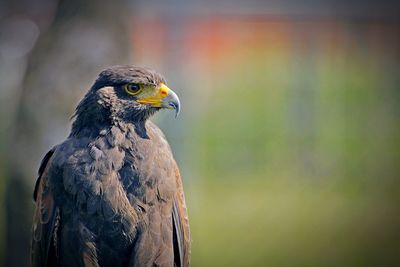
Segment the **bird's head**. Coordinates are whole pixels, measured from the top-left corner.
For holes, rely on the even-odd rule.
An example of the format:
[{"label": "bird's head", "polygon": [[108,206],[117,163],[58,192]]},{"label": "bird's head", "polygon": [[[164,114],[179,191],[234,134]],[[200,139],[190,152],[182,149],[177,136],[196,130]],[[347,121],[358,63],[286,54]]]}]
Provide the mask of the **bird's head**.
[{"label": "bird's head", "polygon": [[[126,112],[131,113],[137,111],[136,114],[130,114],[136,116],[140,113],[145,114],[145,113],[152,114],[156,111],[163,108],[170,109],[174,109],[177,117],[180,110],[180,102],[178,97],[172,90],[167,87],[165,79],[159,74],[151,69],[126,65],[117,65],[103,70],[96,81],[91,90],[98,95],[100,105],[102,101],[108,107],[121,110],[115,110],[122,113]],[[125,116],[129,114],[124,114]]]},{"label": "bird's head", "polygon": [[93,124],[95,119],[96,122],[104,122],[109,119],[114,120],[121,120],[133,122],[140,121],[144,121],[157,111],[161,109],[174,109],[176,117],[180,110],[180,102],[178,97],[172,90],[167,87],[165,79],[159,74],[151,69],[127,65],[116,65],[108,68],[102,71],[89,91],[79,104],[76,110],[76,124]]}]

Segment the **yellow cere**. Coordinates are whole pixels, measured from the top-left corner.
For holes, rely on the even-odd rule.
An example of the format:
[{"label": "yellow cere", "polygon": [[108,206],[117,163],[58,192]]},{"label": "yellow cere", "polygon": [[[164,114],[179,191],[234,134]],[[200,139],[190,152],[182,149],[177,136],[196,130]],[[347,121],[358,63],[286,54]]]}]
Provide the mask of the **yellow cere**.
[{"label": "yellow cere", "polygon": [[169,90],[170,90],[165,84],[161,83],[157,90],[155,94],[147,97],[141,98],[137,100],[135,100],[139,103],[146,104],[150,104],[154,106],[160,107],[163,99],[169,94]]}]

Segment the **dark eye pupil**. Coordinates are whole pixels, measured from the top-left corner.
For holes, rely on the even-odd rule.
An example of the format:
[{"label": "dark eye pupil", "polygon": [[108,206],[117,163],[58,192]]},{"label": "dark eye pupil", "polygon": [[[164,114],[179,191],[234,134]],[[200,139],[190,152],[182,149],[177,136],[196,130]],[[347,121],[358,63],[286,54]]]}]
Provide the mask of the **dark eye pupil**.
[{"label": "dark eye pupil", "polygon": [[127,84],[123,85],[123,88],[127,94],[135,96],[135,95],[139,94],[142,90],[142,87],[141,89],[140,85],[132,83],[133,84]]},{"label": "dark eye pupil", "polygon": [[138,91],[139,90],[139,86],[136,84],[130,84],[128,87],[129,91],[131,91],[133,93]]}]

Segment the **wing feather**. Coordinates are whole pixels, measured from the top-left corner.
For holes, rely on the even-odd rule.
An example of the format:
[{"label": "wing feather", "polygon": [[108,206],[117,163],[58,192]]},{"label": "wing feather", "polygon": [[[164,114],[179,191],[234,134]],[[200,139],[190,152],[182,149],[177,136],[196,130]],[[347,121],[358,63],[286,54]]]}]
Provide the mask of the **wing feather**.
[{"label": "wing feather", "polygon": [[177,192],[175,196],[172,210],[174,238],[173,239],[174,245],[175,265],[185,267],[189,266],[190,258],[190,234],[188,217],[183,189],[182,180],[178,169],[176,166],[176,176]]},{"label": "wing feather", "polygon": [[54,148],[48,152],[43,159],[40,165],[38,173],[38,178],[35,185],[34,194],[34,198],[36,205],[33,221],[31,252],[31,256],[32,266],[47,266],[52,265],[56,262],[55,253],[50,253],[55,247],[52,241],[57,219],[59,219],[59,211],[55,204],[54,198],[53,194],[49,188],[49,167],[51,164],[51,158],[54,154],[55,148]]}]

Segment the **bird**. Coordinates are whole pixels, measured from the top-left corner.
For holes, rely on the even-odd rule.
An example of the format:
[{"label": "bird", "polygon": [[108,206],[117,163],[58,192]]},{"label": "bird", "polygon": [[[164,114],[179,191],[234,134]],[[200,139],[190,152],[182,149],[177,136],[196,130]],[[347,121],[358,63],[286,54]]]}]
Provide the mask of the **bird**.
[{"label": "bird", "polygon": [[43,158],[39,168],[33,195],[35,204],[33,219],[31,245],[31,266],[189,266],[190,256],[190,231],[181,175],[168,143],[163,133],[149,118],[159,110],[166,109],[175,111],[175,117],[179,114],[181,106],[179,98],[173,90],[169,89],[163,76],[152,69],[130,65],[115,65],[101,71],[94,83],[76,107],[70,134],[63,142],[53,147]]}]

